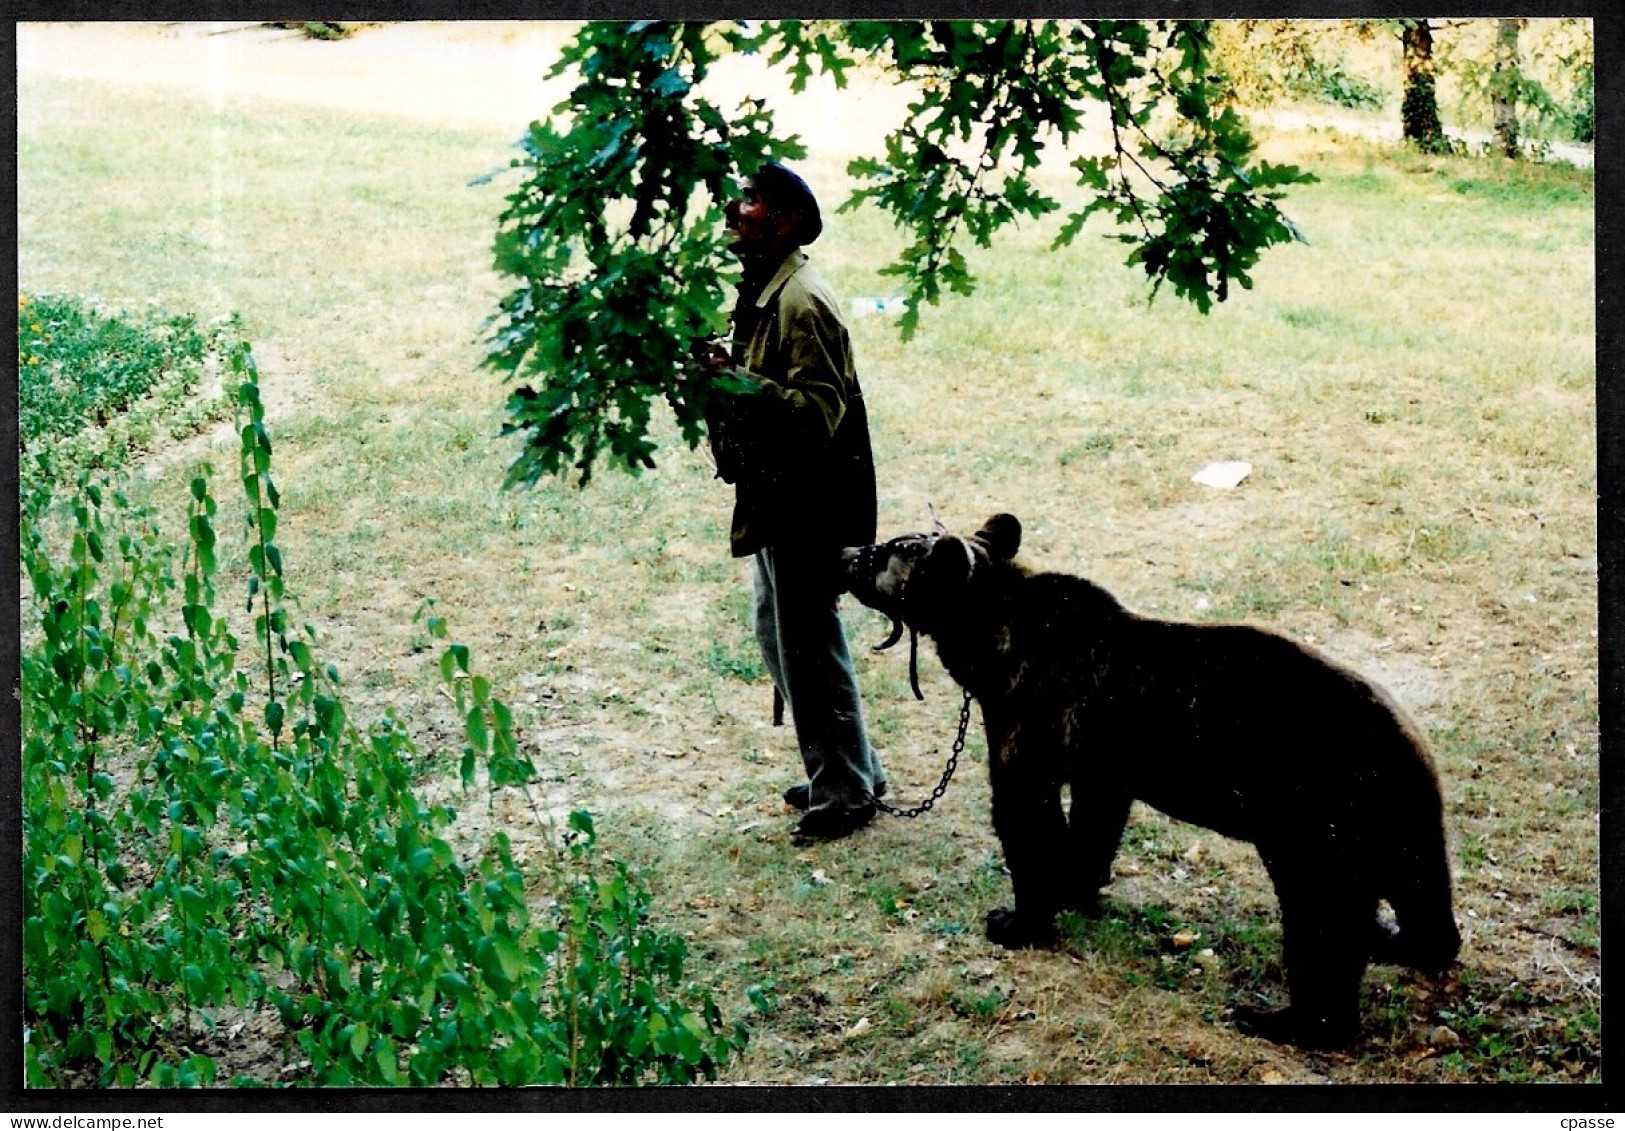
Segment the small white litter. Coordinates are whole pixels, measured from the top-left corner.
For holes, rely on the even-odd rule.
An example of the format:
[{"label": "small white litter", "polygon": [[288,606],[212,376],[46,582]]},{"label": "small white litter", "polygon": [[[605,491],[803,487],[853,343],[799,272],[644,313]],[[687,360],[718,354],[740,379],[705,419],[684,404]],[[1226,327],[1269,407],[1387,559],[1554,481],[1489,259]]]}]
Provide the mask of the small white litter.
[{"label": "small white litter", "polygon": [[895,316],[905,313],[907,304],[903,296],[863,296],[852,298],[849,303],[851,314],[856,317],[879,314]]},{"label": "small white litter", "polygon": [[1218,461],[1206,465],[1192,476],[1193,483],[1221,490],[1232,490],[1241,484],[1252,472],[1252,465],[1245,461]]}]

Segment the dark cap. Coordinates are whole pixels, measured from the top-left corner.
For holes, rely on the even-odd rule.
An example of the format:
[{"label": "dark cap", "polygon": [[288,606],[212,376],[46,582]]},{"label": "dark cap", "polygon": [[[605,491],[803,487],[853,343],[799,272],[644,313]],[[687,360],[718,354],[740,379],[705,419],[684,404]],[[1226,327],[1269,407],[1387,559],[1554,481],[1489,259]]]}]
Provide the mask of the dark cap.
[{"label": "dark cap", "polygon": [[778,162],[767,162],[753,176],[754,187],[763,200],[774,212],[797,215],[797,223],[790,233],[791,240],[798,246],[805,246],[814,242],[820,235],[823,227],[820,209],[815,197],[807,183],[797,174]]}]

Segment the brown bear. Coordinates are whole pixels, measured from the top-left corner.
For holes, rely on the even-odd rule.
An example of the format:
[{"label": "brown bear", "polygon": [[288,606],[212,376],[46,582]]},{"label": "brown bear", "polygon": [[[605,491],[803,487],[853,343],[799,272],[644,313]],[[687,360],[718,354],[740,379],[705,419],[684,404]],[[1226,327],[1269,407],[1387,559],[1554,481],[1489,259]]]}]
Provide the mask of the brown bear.
[{"label": "brown bear", "polygon": [[[988,912],[986,937],[1008,948],[1047,944],[1057,911],[1094,909],[1136,798],[1174,817],[1256,845],[1280,904],[1290,1005],[1277,1011],[1237,1008],[1233,1018],[1246,1033],[1308,1047],[1341,1047],[1359,1034],[1359,988],[1369,960],[1443,971],[1459,952],[1440,792],[1434,767],[1417,727],[1380,688],[1300,644],[1253,626],[1174,623],[1135,615],[1101,588],[1077,576],[1031,571],[1013,561],[1021,541],[1017,518],[1000,513],[969,538],[938,531],[844,551],[847,587],[859,601],[934,639],[945,669],[982,706],[991,772],[993,821],[1013,884],[1015,906]],[[1388,901],[1398,929],[1378,918],[1379,900]],[[1061,785],[1071,786],[1070,813],[1062,811]]]}]

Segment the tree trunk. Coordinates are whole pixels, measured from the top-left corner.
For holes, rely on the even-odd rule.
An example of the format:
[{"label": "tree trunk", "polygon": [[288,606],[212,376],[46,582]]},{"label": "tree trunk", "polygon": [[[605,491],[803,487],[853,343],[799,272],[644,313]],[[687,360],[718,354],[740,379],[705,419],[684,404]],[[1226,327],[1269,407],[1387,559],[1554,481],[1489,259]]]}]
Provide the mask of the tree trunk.
[{"label": "tree trunk", "polygon": [[1438,111],[1432,30],[1428,20],[1406,20],[1403,25],[1402,36],[1404,72],[1404,94],[1402,108],[1403,138],[1428,153],[1444,153],[1450,150]]},{"label": "tree trunk", "polygon": [[1498,21],[1498,34],[1493,75],[1490,88],[1494,114],[1494,132],[1497,146],[1506,157],[1515,159],[1520,156],[1520,140],[1517,115],[1518,85],[1520,74],[1519,36],[1524,20],[1516,18],[1503,18]]}]

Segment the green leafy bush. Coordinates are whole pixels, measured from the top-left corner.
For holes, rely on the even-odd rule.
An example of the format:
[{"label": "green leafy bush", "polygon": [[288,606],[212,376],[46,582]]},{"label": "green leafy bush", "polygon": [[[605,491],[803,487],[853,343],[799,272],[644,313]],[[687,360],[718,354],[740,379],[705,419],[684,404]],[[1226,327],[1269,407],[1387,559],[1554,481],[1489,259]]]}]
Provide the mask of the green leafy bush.
[{"label": "green leafy bush", "polygon": [[115,465],[163,431],[177,438],[230,411],[220,399],[198,396],[210,362],[217,356],[226,323],[204,328],[194,316],[156,313],[140,316],[102,312],[76,296],[20,295],[18,325],[18,416],[20,444],[34,459],[24,462],[23,476],[71,481],[82,468]]},{"label": "green leafy bush", "polygon": [[309,21],[302,25],[302,29],[307,37],[314,39],[326,41],[334,41],[347,38],[354,33],[354,26],[330,21]]},{"label": "green leafy bush", "polygon": [[308,38],[322,41],[333,42],[348,38],[355,34],[363,24],[329,21],[272,21],[268,26],[298,31]]},{"label": "green leafy bush", "polygon": [[[685,944],[649,924],[649,897],[623,863],[595,859],[592,818],[578,811],[556,845],[553,910],[539,914],[506,834],[469,847],[453,840],[453,809],[424,801],[413,788],[413,742],[404,722],[391,714],[362,729],[346,711],[338,671],[317,661],[314,631],[290,629],[276,528],[280,502],[251,353],[241,345],[228,358],[236,374],[254,642],[240,642],[218,605],[217,505],[206,473],[193,479],[185,545],[167,543],[153,514],[87,472],[59,503],[45,487],[24,495],[20,550],[33,604],[22,660],[25,1069],[29,1086],[217,1084],[217,1062],[197,1051],[226,1017],[275,1011],[302,1082],[331,1085],[679,1083],[714,1074],[748,1039],[744,1024],[726,1026],[709,990],[684,983]],[[440,663],[463,720],[462,781],[494,790],[521,785],[535,776],[514,735],[511,715],[459,644],[448,645]],[[429,632],[446,639],[445,621],[432,617]]]},{"label": "green leafy bush", "polygon": [[1567,106],[1568,133],[1574,141],[1584,144],[1595,144],[1594,66],[1588,63],[1577,71],[1583,81],[1579,82]]},{"label": "green leafy bush", "polygon": [[1286,85],[1289,92],[1298,98],[1359,110],[1381,111],[1387,102],[1387,93],[1375,83],[1347,69],[1341,61],[1331,62],[1310,58],[1306,62],[1302,70],[1287,76]]}]

